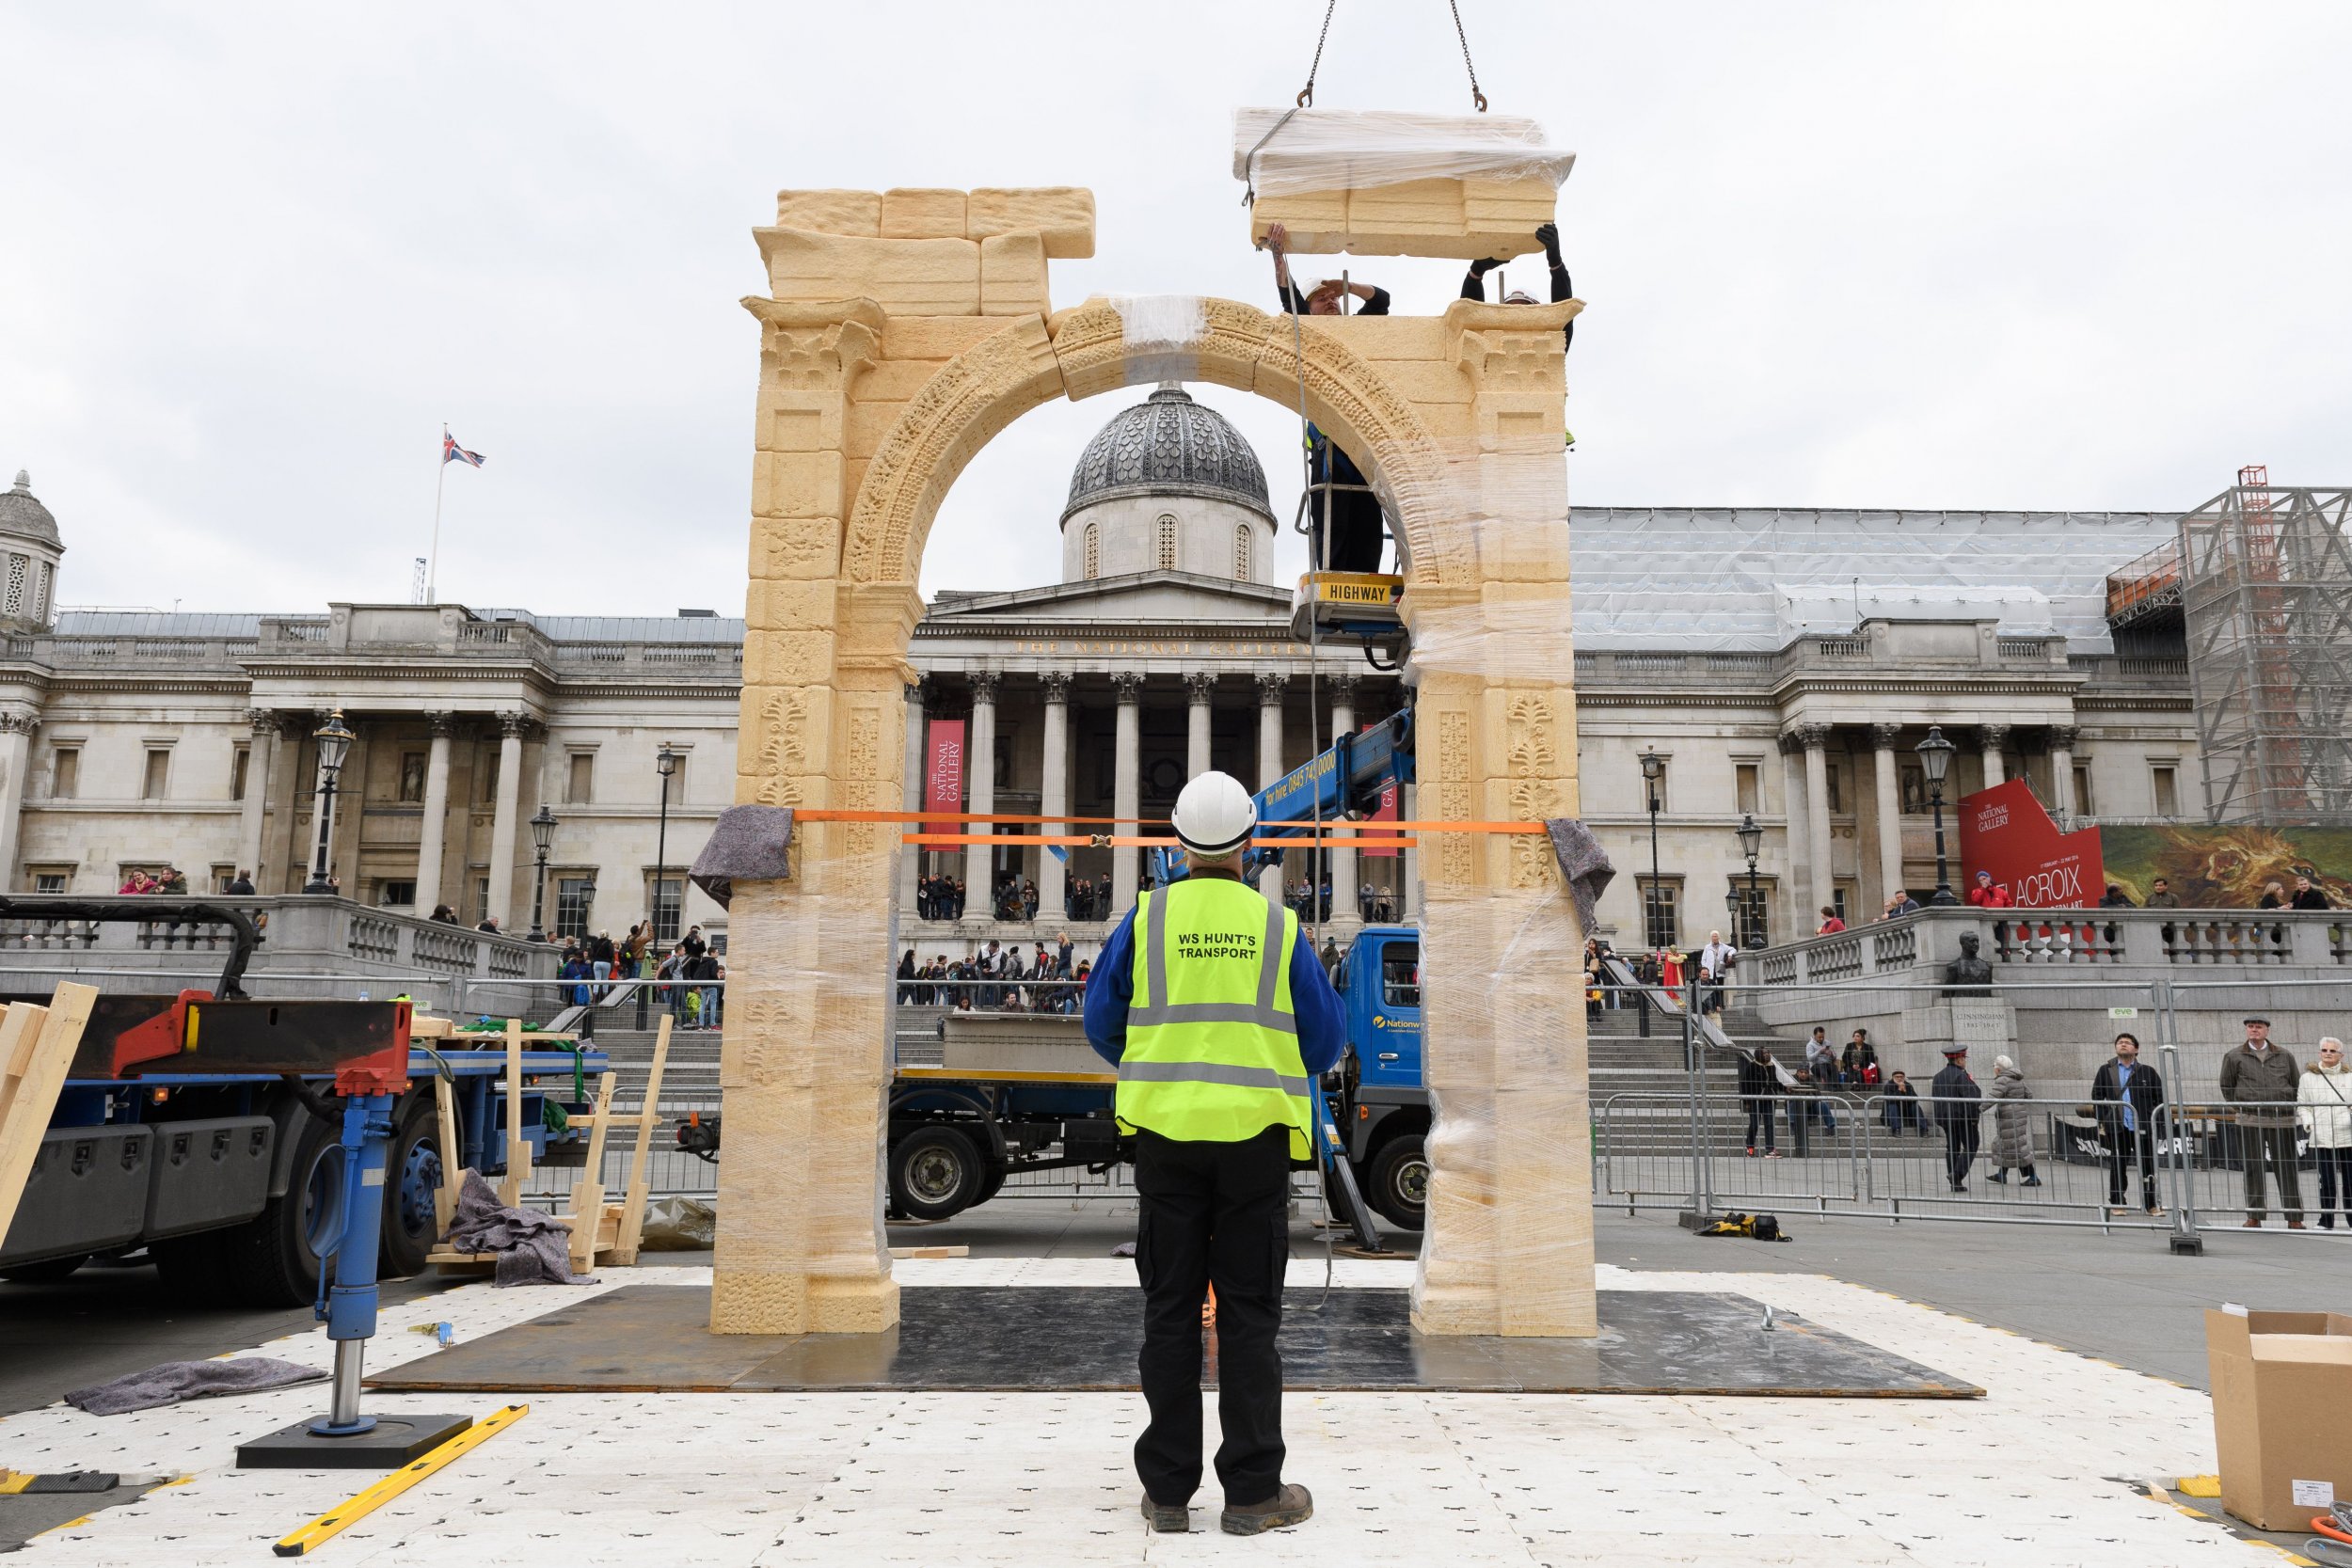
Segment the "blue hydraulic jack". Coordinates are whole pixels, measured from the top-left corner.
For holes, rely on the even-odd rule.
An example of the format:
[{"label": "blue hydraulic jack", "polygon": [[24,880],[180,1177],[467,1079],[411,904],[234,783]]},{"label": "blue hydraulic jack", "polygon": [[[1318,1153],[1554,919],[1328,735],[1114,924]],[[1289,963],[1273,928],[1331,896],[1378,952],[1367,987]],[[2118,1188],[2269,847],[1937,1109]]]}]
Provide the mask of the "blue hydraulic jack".
[{"label": "blue hydraulic jack", "polygon": [[338,1212],[333,1243],[322,1251],[319,1296],[313,1310],[336,1346],[328,1413],[239,1446],[237,1466],[302,1469],[359,1468],[392,1469],[410,1462],[471,1426],[471,1417],[436,1415],[367,1416],[358,1411],[366,1343],[377,1329],[379,1296],[376,1270],[385,1198],[393,1097],[382,1085],[338,1080],[345,1094],[342,1114],[342,1178],[335,1198]]}]

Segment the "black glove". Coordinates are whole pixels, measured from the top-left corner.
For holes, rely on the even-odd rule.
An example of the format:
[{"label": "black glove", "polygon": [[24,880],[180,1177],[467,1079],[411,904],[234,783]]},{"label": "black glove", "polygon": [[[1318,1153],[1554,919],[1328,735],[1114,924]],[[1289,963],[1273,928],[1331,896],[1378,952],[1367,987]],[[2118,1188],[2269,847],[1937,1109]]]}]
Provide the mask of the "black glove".
[{"label": "black glove", "polygon": [[1549,261],[1554,266],[1562,264],[1558,229],[1555,224],[1548,222],[1538,227],[1534,235],[1545,249]]},{"label": "black glove", "polygon": [[1480,259],[1470,261],[1470,270],[1471,276],[1481,277],[1502,263],[1497,259]]}]

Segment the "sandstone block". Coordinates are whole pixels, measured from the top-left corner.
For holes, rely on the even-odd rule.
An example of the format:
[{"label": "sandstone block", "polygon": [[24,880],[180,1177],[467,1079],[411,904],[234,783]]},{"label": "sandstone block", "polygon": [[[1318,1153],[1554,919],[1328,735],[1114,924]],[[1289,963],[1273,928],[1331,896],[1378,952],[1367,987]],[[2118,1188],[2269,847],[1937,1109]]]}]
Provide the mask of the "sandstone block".
[{"label": "sandstone block", "polygon": [[880,212],[880,236],[887,239],[966,238],[966,196],[961,190],[936,188],[897,188],[882,193]]},{"label": "sandstone block", "polygon": [[1056,259],[1087,259],[1094,254],[1096,214],[1092,191],[1082,187],[1039,187],[1031,188],[976,188],[968,194],[967,236],[976,240],[1025,231],[1038,233],[1043,243],[1045,256]]},{"label": "sandstone block", "polygon": [[805,578],[773,579],[755,578],[748,584],[746,626],[761,631],[830,631],[834,620],[836,594],[832,581]]},{"label": "sandstone block", "polygon": [[[834,516],[754,516],[752,530],[751,576],[764,578],[834,578],[838,569],[842,523]],[[855,479],[845,471],[844,489],[848,494]]]},{"label": "sandstone block", "polygon": [[1292,251],[1302,255],[1397,255],[1459,259],[1511,258],[1541,249],[1533,233],[1556,209],[1556,194],[1545,180],[1512,181],[1426,179],[1354,189],[1295,192],[1260,198],[1250,214],[1251,243],[1262,244],[1271,224],[1280,222],[1289,230]]},{"label": "sandstone block", "polygon": [[992,235],[980,240],[981,313],[985,316],[1044,314],[1050,308],[1045,245],[1041,236],[1033,231]]},{"label": "sandstone block", "polygon": [[879,192],[839,189],[800,190],[787,188],[777,193],[777,226],[832,234],[874,237],[879,236],[882,198]]},{"label": "sandstone block", "polygon": [[943,317],[937,318],[892,317],[885,325],[882,345],[883,360],[914,360],[942,361],[965,353],[1002,327],[1002,324],[980,317]]},{"label": "sandstone block", "polygon": [[837,517],[842,511],[842,458],[837,451],[762,451],[755,455],[752,511],[759,516]]},{"label": "sandstone block", "polygon": [[873,299],[886,313],[923,316],[976,315],[979,308],[979,246],[964,238],[872,239],[781,228],[755,230],[769,266],[771,293],[777,300],[825,301],[864,297]]}]

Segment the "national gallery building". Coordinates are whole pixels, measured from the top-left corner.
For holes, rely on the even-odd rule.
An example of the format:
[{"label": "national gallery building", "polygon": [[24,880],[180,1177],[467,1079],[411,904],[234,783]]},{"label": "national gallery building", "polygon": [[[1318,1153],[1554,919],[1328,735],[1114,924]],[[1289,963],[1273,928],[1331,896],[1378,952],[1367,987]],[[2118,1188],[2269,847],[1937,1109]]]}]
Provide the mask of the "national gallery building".
[{"label": "national gallery building", "polygon": [[[23,473],[0,499],[0,868],[13,892],[114,893],[133,871],[178,867],[199,890],[248,871],[262,894],[298,892],[315,857],[319,769],[313,733],[337,709],[357,736],[340,774],[328,862],[344,896],[422,915],[438,905],[522,932],[540,884],[534,816],[548,810],[543,918],[551,932],[621,931],[647,914],[723,932],[724,913],[685,887],[683,872],[733,794],[743,623],[704,611],[629,619],[451,606],[329,604],[322,613],[163,613],[56,610],[65,541]],[[1824,904],[1867,919],[1897,886],[1933,887],[1933,832],[1916,746],[1932,723],[1961,748],[1946,800],[2022,774],[2048,807],[2078,820],[2201,820],[2203,804],[2185,651],[2178,629],[2112,631],[2106,619],[2106,578],[2174,536],[2175,515],[1576,508],[1572,515],[1581,802],[1620,871],[1599,908],[1603,936],[1702,942],[1750,884],[1735,830],[1750,815],[1765,830],[1742,937],[1809,935]],[[1331,742],[1407,705],[1409,673],[1375,671],[1353,646],[1311,651],[1289,636],[1289,585],[1274,581],[1275,518],[1259,457],[1225,419],[1168,385],[1116,414],[1078,456],[1060,514],[1060,580],[1011,593],[939,592],[914,635],[906,802],[957,797],[971,813],[1163,819],[1188,776],[1210,766],[1260,786]],[[1134,897],[1133,850],[978,845],[903,859],[899,945],[958,957],[982,940],[1097,942]],[[1413,855],[1333,854],[1327,872],[1340,937],[1374,895],[1412,914]],[[964,883],[962,918],[922,918],[918,877]],[[998,920],[987,893],[1004,882],[1035,895],[1036,917]],[[1639,758],[1645,749],[1663,761],[1653,814]]]}]

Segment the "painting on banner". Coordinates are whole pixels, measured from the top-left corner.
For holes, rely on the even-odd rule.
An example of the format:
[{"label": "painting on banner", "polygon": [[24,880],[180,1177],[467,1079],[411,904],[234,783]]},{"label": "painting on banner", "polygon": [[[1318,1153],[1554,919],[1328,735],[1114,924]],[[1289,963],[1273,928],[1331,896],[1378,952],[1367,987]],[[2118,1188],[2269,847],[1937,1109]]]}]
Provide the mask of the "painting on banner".
[{"label": "painting on banner", "polygon": [[2352,829],[2246,825],[2169,824],[2108,828],[2105,838],[2106,875],[2137,903],[2144,903],[2157,877],[2165,879],[2183,906],[2206,909],[2257,908],[2265,890],[2275,882],[2291,897],[2296,875],[2310,876],[2339,910],[2352,904]]},{"label": "painting on banner", "polygon": [[1988,872],[1995,884],[2007,890],[2017,907],[2074,909],[2094,907],[2104,894],[2106,878],[2101,832],[2095,826],[2062,834],[2023,779],[2013,779],[1961,799],[1959,802],[1961,863],[1965,886],[1973,888],[1978,871]]}]

